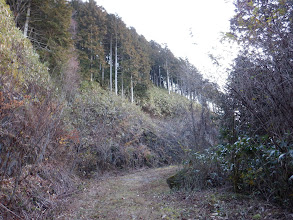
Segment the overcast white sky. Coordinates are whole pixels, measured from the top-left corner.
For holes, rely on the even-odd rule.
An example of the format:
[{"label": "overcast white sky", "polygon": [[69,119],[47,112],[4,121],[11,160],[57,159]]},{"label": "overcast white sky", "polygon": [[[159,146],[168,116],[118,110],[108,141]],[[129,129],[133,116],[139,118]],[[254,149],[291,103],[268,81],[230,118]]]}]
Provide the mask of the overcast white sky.
[{"label": "overcast white sky", "polygon": [[[219,43],[221,36],[221,32],[225,32],[229,30],[229,19],[233,16],[234,12],[233,0],[143,0],[96,0],[97,4],[103,6],[108,13],[118,14],[127,25],[135,28],[139,34],[144,35],[148,41],[153,40],[159,43],[166,43],[175,56],[184,58],[186,57],[207,77],[212,78],[216,81],[222,80],[226,77],[222,70],[212,67],[211,61],[208,57],[208,53],[212,53],[217,56],[223,56],[222,63],[226,64],[233,57],[230,48]],[[192,30],[193,37],[189,34]]]}]

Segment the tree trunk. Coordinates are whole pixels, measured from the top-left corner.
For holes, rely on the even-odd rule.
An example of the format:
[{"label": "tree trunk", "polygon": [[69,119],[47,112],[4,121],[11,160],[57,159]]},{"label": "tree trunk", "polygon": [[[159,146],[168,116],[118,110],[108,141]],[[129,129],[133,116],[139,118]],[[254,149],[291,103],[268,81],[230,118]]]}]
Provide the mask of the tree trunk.
[{"label": "tree trunk", "polygon": [[112,37],[111,35],[110,44],[110,91],[112,91]]},{"label": "tree trunk", "polygon": [[167,61],[166,59],[166,64],[167,78],[167,84],[168,92],[170,95],[170,84],[169,73]]},{"label": "tree trunk", "polygon": [[118,63],[117,48],[117,36],[116,34],[116,38],[115,51],[115,94],[118,95]]},{"label": "tree trunk", "polygon": [[196,146],[197,146],[198,142],[197,144],[197,137],[196,133],[197,135],[196,127],[195,122],[196,124],[194,114],[193,104],[193,101],[191,99],[190,104],[191,109],[190,107],[191,112],[192,122],[193,133],[194,139],[194,150],[198,150]]},{"label": "tree trunk", "polygon": [[26,19],[24,29],[24,36],[27,37],[29,23],[30,17],[31,6],[31,2],[30,1],[27,9]]},{"label": "tree trunk", "polygon": [[104,85],[104,66],[102,66],[102,85]]},{"label": "tree trunk", "polygon": [[134,96],[133,83],[133,78],[131,74],[131,103],[135,102],[134,101]]},{"label": "tree trunk", "polygon": [[124,87],[123,76],[123,72],[122,70],[121,79],[121,92],[122,100],[124,97]]},{"label": "tree trunk", "polygon": [[155,84],[158,88],[158,74],[159,73],[155,72]]},{"label": "tree trunk", "polygon": [[91,33],[90,38],[91,36],[90,47],[90,53],[91,51],[90,58],[90,75],[91,73],[90,78],[91,83],[93,80],[93,72],[92,68],[93,64],[93,58],[92,43],[92,24],[91,26]]},{"label": "tree trunk", "polygon": [[159,65],[159,87],[161,87],[161,70]]}]

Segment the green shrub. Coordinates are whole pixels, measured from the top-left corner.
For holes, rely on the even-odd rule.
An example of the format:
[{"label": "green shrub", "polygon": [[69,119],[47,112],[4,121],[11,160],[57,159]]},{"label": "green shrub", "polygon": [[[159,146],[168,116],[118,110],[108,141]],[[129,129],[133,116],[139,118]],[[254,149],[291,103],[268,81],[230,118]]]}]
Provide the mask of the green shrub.
[{"label": "green shrub", "polygon": [[205,188],[211,186],[221,185],[225,183],[233,185],[235,191],[239,192],[252,193],[260,196],[267,200],[289,207],[293,207],[293,144],[283,140],[274,142],[267,136],[260,137],[260,136],[251,137],[247,136],[241,136],[234,144],[225,144],[206,150],[203,154],[190,152],[189,157],[185,162],[183,170],[170,179],[174,182],[176,178],[176,188],[183,188],[192,189]]},{"label": "green shrub", "polygon": [[225,169],[230,173],[230,179],[233,183],[234,189],[238,191],[254,192],[262,196],[266,199],[279,203],[289,204],[293,204],[293,185],[292,181],[293,177],[293,145],[283,140],[281,141],[274,142],[267,136],[260,137],[258,136],[253,137],[241,136],[233,145],[227,144],[218,146],[218,154],[225,159]]},{"label": "green shrub", "polygon": [[[222,163],[222,158],[219,158],[217,154],[214,150],[210,149],[206,149],[204,153],[200,153],[191,151],[190,150],[188,159],[184,161],[184,166],[183,170],[179,171],[176,175],[168,179],[167,182],[174,182],[174,188],[182,188],[190,190],[198,190],[218,186],[224,184],[225,174]],[[172,184],[167,183],[171,186]]]}]

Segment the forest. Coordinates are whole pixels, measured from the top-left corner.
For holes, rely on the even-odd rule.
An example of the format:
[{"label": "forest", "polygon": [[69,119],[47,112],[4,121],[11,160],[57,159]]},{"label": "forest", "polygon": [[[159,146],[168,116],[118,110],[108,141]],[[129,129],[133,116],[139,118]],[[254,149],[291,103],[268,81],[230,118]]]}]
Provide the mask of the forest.
[{"label": "forest", "polygon": [[[293,2],[289,0],[235,0],[235,14],[230,23],[230,32],[226,33],[223,40],[237,43],[241,49],[228,72],[229,76],[224,89],[209,80],[186,58],[177,58],[167,46],[148,40],[137,33],[134,27],[128,27],[118,15],[110,14],[93,0],[0,0],[0,219],[56,219],[66,208],[68,201],[84,187],[84,183],[111,172],[118,173],[176,165],[181,169],[166,179],[170,189],[188,192],[224,188],[240,195],[255,196],[289,213],[293,211],[293,32]],[[242,219],[291,219],[286,215],[265,218],[256,212]],[[241,219],[236,216],[216,219]]]}]

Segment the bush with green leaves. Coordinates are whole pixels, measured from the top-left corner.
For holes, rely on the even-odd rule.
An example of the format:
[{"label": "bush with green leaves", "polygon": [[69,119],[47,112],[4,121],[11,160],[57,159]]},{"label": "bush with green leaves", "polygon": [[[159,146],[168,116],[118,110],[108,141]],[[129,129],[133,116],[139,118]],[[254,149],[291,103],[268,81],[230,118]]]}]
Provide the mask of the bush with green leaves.
[{"label": "bush with green leaves", "polygon": [[188,152],[188,158],[184,162],[184,168],[175,175],[169,178],[167,182],[170,188],[178,188],[176,189],[183,188],[189,190],[199,190],[211,187],[219,186],[224,184],[225,176],[226,172],[222,172],[224,171],[223,163],[222,165],[223,158],[220,158],[216,152],[212,149],[207,149],[202,153],[192,151]]},{"label": "bush with green leaves", "polygon": [[267,136],[257,136],[251,137],[243,135],[237,141],[232,144],[223,144],[209,149],[202,153],[188,152],[189,157],[184,164],[184,169],[178,173],[175,179],[177,188],[198,189],[225,184],[231,184],[236,192],[248,193],[252,193],[261,197],[269,201],[283,205],[288,208],[292,207],[293,201],[293,144],[286,141],[286,139],[275,142]]},{"label": "bush with green leaves", "polygon": [[266,199],[279,203],[289,204],[293,204],[293,147],[292,143],[287,142],[286,139],[274,142],[267,136],[260,136],[250,137],[245,135],[238,138],[238,140],[233,144],[227,144],[218,146],[218,154],[223,158],[225,158],[225,168],[229,173],[230,179],[233,183],[234,189],[237,191],[244,191],[253,192],[260,195]]}]

